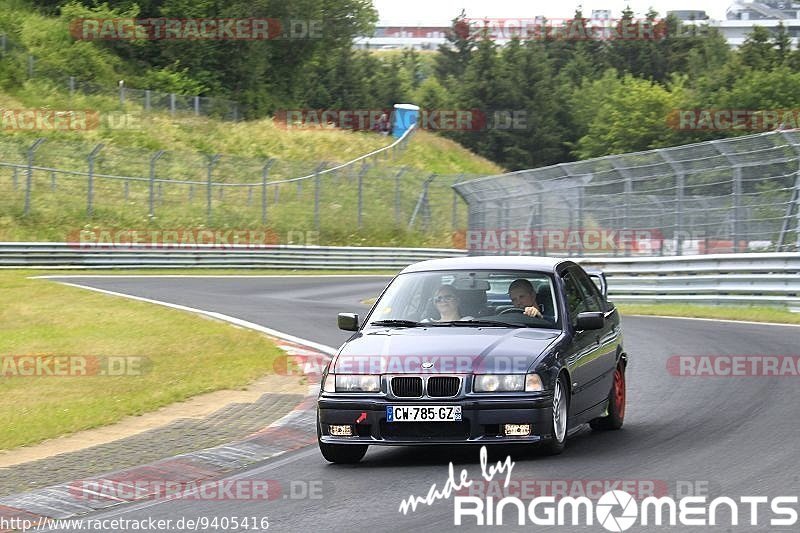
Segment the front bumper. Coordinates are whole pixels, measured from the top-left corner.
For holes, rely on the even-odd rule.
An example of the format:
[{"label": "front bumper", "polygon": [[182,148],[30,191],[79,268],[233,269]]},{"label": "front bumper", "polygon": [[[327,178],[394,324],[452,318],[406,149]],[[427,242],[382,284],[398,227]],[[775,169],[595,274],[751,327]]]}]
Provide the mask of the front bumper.
[{"label": "front bumper", "polygon": [[[329,444],[410,445],[474,443],[478,444],[536,442],[550,438],[552,434],[552,394],[505,397],[445,399],[435,401],[430,399],[412,401],[381,398],[340,398],[331,394],[319,396],[318,405],[319,441]],[[403,404],[462,406],[462,422],[386,422],[386,406]],[[502,432],[504,424],[532,424],[531,434],[527,436],[505,436]],[[354,436],[346,437],[329,435],[329,425],[352,425]]]}]

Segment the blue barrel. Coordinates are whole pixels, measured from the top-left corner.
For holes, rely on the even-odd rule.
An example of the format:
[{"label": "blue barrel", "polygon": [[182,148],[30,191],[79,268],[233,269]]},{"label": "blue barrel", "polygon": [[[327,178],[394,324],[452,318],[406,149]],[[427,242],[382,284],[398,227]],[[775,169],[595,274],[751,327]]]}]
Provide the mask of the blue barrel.
[{"label": "blue barrel", "polygon": [[399,138],[414,124],[416,124],[418,120],[420,107],[412,104],[394,104],[394,121],[392,133],[394,137]]}]

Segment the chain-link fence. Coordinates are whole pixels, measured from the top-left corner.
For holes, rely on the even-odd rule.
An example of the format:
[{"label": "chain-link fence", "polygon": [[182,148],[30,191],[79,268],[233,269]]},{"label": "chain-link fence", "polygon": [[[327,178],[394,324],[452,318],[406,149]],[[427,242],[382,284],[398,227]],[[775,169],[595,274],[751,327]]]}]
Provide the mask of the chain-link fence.
[{"label": "chain-link fence", "polygon": [[[47,239],[63,241],[80,228],[271,228],[280,243],[311,244],[406,244],[410,233],[420,237],[418,244],[449,244],[450,232],[466,226],[466,207],[451,185],[473,176],[438,176],[396,163],[410,138],[410,133],[390,145],[343,164],[209,154],[162,151],[51,140],[23,141],[14,137],[0,138],[0,215],[6,213],[51,229]],[[318,242],[302,242],[309,231],[318,236]],[[424,237],[437,234],[435,242]]]},{"label": "chain-link fence", "polygon": [[612,255],[670,255],[758,251],[788,251],[800,249],[800,132],[793,130],[766,133],[643,152],[611,156],[482,178],[454,185],[468,204],[469,218],[466,244],[473,252],[503,254]]},{"label": "chain-link fence", "polygon": [[105,86],[64,73],[61,65],[41,64],[36,57],[14,41],[6,34],[0,32],[0,57],[4,62],[13,67],[8,69],[27,79],[45,78],[61,87],[71,96],[76,93],[101,96],[118,99],[121,107],[128,103],[137,105],[146,112],[154,111],[167,112],[173,115],[178,114],[213,117],[221,120],[236,121],[241,120],[246,108],[242,104],[224,98],[187,95],[132,88],[122,80],[117,87]]}]

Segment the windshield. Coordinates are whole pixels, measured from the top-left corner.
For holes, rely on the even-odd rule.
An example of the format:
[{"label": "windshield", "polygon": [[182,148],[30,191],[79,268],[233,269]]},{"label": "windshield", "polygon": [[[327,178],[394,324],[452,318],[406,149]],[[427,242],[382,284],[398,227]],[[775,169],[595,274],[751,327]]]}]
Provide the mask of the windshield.
[{"label": "windshield", "polygon": [[552,276],[546,272],[497,270],[419,272],[403,274],[396,278],[377,302],[366,325],[410,327],[427,325],[521,327],[560,328]]}]

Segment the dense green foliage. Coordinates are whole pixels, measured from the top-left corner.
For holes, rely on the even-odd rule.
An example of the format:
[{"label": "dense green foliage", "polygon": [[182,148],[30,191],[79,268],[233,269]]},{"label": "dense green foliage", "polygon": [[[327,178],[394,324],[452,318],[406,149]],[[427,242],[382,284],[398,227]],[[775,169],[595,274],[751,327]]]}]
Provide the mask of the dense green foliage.
[{"label": "dense green foliage", "polygon": [[[536,167],[589,157],[674,145],[751,132],[744,129],[716,131],[678,129],[674,120],[678,110],[707,109],[792,109],[800,105],[800,50],[792,49],[787,30],[781,26],[775,34],[758,26],[738,50],[732,51],[717,30],[704,26],[682,25],[673,18],[661,19],[655,11],[646,15],[655,29],[652,39],[582,39],[573,37],[590,34],[580,10],[561,35],[539,35],[500,46],[484,31],[465,31],[464,13],[454,19],[450,42],[435,52],[396,51],[379,53],[352,49],[353,37],[369,34],[378,17],[369,0],[200,0],[69,0],[0,0],[0,29],[18,49],[36,56],[35,75],[59,81],[69,75],[112,88],[123,77],[128,85],[176,93],[225,97],[242,103],[249,118],[264,117],[286,108],[377,109],[405,101],[416,103],[424,109],[480,109],[490,117],[489,128],[483,131],[451,131],[444,134],[509,169]],[[86,17],[269,17],[288,20],[321,20],[324,24],[321,38],[242,41],[78,41],[69,36],[69,22]],[[27,69],[25,59],[10,46],[0,65],[0,88],[11,90],[24,86]],[[524,126],[514,128],[493,127],[491,118],[496,110],[524,115]],[[635,23],[632,11],[625,11],[619,25]]]}]

